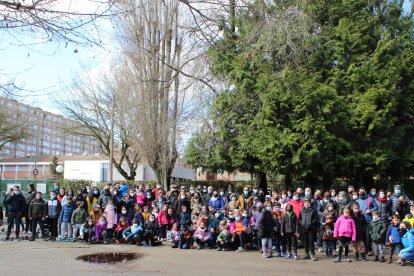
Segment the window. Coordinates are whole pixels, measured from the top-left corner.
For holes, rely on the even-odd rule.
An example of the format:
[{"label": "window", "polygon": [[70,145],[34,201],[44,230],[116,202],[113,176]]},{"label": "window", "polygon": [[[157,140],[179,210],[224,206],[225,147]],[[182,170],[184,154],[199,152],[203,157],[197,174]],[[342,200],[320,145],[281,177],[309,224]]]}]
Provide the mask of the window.
[{"label": "window", "polygon": [[16,170],[16,166],[12,165],[4,165],[3,167],[3,171],[14,171]]},{"label": "window", "polygon": [[100,166],[100,181],[102,182],[106,182],[108,178],[108,164],[106,163],[101,163]]},{"label": "window", "polygon": [[46,154],[50,154],[51,153],[50,149],[43,149],[43,153]]},{"label": "window", "polygon": [[43,146],[46,147],[50,147],[50,142],[44,141],[43,142]]}]

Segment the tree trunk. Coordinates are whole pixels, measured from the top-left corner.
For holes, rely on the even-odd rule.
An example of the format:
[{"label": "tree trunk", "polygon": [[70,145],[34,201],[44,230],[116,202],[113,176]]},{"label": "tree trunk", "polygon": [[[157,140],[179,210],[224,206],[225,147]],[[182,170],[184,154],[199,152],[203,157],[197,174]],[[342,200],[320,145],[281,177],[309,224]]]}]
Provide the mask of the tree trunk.
[{"label": "tree trunk", "polygon": [[288,172],[285,176],[284,183],[284,187],[286,191],[291,190],[293,189],[292,184],[292,175],[289,173]]},{"label": "tree trunk", "polygon": [[267,193],[267,178],[265,173],[263,172],[256,172],[255,175],[255,187],[256,187],[263,190],[266,195]]}]

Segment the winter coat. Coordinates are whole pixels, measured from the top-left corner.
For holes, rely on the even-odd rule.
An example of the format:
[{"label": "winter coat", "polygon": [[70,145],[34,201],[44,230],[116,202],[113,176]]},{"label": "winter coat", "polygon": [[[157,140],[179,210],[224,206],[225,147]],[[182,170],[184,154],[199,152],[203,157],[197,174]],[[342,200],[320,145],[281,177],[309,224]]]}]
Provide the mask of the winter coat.
[{"label": "winter coat", "polygon": [[356,215],[355,213],[353,217],[355,224],[357,237],[357,241],[364,241],[366,240],[367,222],[365,217],[361,211],[359,211]]},{"label": "winter coat", "polygon": [[153,221],[146,221],[144,225],[145,234],[146,233],[151,234],[153,236],[157,236],[158,234],[159,226],[155,220]]},{"label": "winter coat", "polygon": [[[95,231],[96,231],[95,225],[92,225],[90,226],[85,223],[81,226],[80,233],[80,237],[83,238],[84,238],[85,234],[88,233],[92,233],[92,235],[95,235]],[[89,238],[91,238],[90,236]]]},{"label": "winter coat", "polygon": [[47,214],[47,207],[46,203],[42,198],[38,199],[37,200],[36,198],[31,201],[28,212],[29,218],[45,218]]},{"label": "winter coat", "polygon": [[389,216],[390,216],[390,210],[389,206],[390,206],[388,201],[386,198],[382,199],[377,196],[377,197],[375,200],[378,207],[379,216],[382,221],[387,221]]},{"label": "winter coat", "polygon": [[272,213],[273,224],[274,232],[279,236],[281,232],[282,222],[282,217],[278,215],[280,214],[274,213]]},{"label": "winter coat", "polygon": [[334,233],[334,238],[344,237],[348,237],[352,239],[352,241],[356,241],[357,237],[357,235],[355,223],[352,217],[348,215],[348,218],[345,218],[342,214],[338,219],[335,224]]},{"label": "winter coat", "polygon": [[23,195],[21,193],[18,195],[10,194],[5,197],[4,203],[7,204],[9,214],[10,213],[18,212],[22,212],[25,210],[26,202],[26,201]]},{"label": "winter coat", "polygon": [[344,208],[350,208],[352,203],[352,201],[350,197],[346,192],[342,191],[341,190],[338,194],[337,202],[338,214],[342,214]]},{"label": "winter coat", "polygon": [[206,241],[210,239],[211,237],[210,233],[206,227],[203,231],[201,228],[196,228],[198,229],[194,232],[193,237],[194,238],[196,239],[197,238],[201,240],[202,241]]},{"label": "winter coat", "polygon": [[221,211],[221,210],[225,205],[225,199],[218,195],[215,200],[212,196],[208,204],[209,206],[213,206],[216,211]]},{"label": "winter coat", "polygon": [[[362,213],[365,217],[367,222],[370,222],[372,219],[372,212],[378,210],[378,206],[375,200],[371,197],[367,195],[362,198],[358,198],[356,201],[359,205],[360,206],[359,208]],[[366,213],[366,211],[368,208],[371,212],[370,213]]]},{"label": "winter coat", "polygon": [[107,224],[102,224],[98,223],[97,225],[96,223],[95,229],[96,227],[95,232],[95,236],[96,240],[99,240],[99,238],[104,231],[107,231]]},{"label": "winter coat", "polygon": [[25,198],[25,209],[28,209],[25,211],[28,211],[29,206],[33,199],[35,199],[36,192],[31,191],[33,192],[28,192],[28,193]]},{"label": "winter coat", "polygon": [[238,200],[237,200],[240,211],[243,212],[245,210],[249,210],[253,204],[253,197],[249,194],[247,198],[246,198],[244,194],[243,194],[239,196]]},{"label": "winter coat", "polygon": [[137,194],[135,198],[136,198],[136,200],[137,204],[141,206],[142,208],[145,204],[146,194],[145,192],[141,192],[141,194]]},{"label": "winter coat", "polygon": [[217,237],[217,241],[221,242],[222,241],[230,241],[231,237],[231,235],[229,231],[228,230],[225,234],[224,231],[221,231],[219,235]]},{"label": "winter coat", "polygon": [[264,209],[263,210],[259,218],[258,237],[263,238],[271,238],[273,235],[273,227],[274,229],[273,222],[273,218],[271,212]]},{"label": "winter coat", "polygon": [[247,229],[246,225],[244,225],[242,220],[241,220],[234,222],[235,230],[234,228],[234,233],[239,234],[242,232],[246,232],[247,230]]},{"label": "winter coat", "polygon": [[301,225],[303,229],[303,230],[307,231],[309,230],[313,230],[317,228],[318,216],[314,206],[311,205],[309,208],[303,207],[300,212],[299,219]]},{"label": "winter coat", "polygon": [[405,260],[414,260],[414,229],[411,229],[407,231],[402,238],[402,243],[404,248],[400,251],[401,258]]},{"label": "winter coat", "polygon": [[87,205],[87,212],[90,213],[93,209],[93,205],[98,204],[99,197],[99,193],[98,195],[91,194],[93,195],[89,195],[86,199]]},{"label": "winter coat", "polygon": [[96,212],[92,211],[89,213],[89,217],[92,219],[94,224],[97,224],[99,221],[102,215],[101,211],[99,209],[99,211],[95,213]]},{"label": "winter coat", "polygon": [[323,226],[322,236],[322,240],[333,240],[334,238],[334,223],[330,222],[332,223],[327,223],[324,225]]},{"label": "winter coat", "polygon": [[182,227],[183,226],[185,225],[190,226],[191,222],[191,217],[189,213],[187,213],[181,212],[179,216],[179,223]]},{"label": "winter coat", "polygon": [[187,208],[187,212],[191,212],[190,205],[190,203],[186,196],[184,199],[180,198],[177,201],[176,213],[180,213],[182,210],[182,206],[186,206]]},{"label": "winter coat", "polygon": [[292,214],[287,213],[283,216],[282,220],[281,233],[284,234],[288,233],[290,234],[294,233],[298,233],[299,228],[298,221],[296,214],[293,212],[290,213]]},{"label": "winter coat", "polygon": [[53,199],[49,199],[47,203],[47,216],[50,218],[56,218],[58,217],[60,212],[61,206],[60,202],[56,199],[52,200]]},{"label": "winter coat", "polygon": [[408,202],[397,202],[396,211],[399,215],[401,219],[401,220],[405,218],[406,214],[409,214],[410,212],[410,206]]},{"label": "winter coat", "polygon": [[129,228],[129,225],[127,224],[124,225],[118,224],[116,228],[114,230],[115,234],[117,231],[122,231],[122,233],[125,229]]},{"label": "winter coat", "polygon": [[86,210],[82,208],[78,209],[75,209],[72,214],[71,219],[71,223],[74,224],[84,224],[86,220],[87,216],[86,214]]},{"label": "winter coat", "polygon": [[162,209],[159,213],[157,220],[158,224],[163,225],[168,225],[168,220],[166,214],[167,213],[163,210]]},{"label": "winter coat", "polygon": [[99,199],[98,202],[98,203],[103,211],[106,207],[109,201],[112,201],[114,206],[118,205],[117,204],[117,200],[116,197],[111,195],[112,194],[102,194]]},{"label": "winter coat", "polygon": [[227,205],[227,210],[230,212],[234,212],[235,209],[239,208],[239,203],[236,199],[236,201],[230,201]]},{"label": "winter coat", "polygon": [[112,209],[106,208],[105,211],[104,211],[107,222],[107,227],[108,229],[112,229],[113,227],[117,225],[117,214],[115,209]]},{"label": "winter coat", "polygon": [[390,225],[388,228],[386,236],[386,242],[390,242],[390,237],[394,238],[393,239],[393,242],[394,244],[401,243],[401,233],[399,227],[399,225],[395,226],[394,225]]},{"label": "winter coat", "polygon": [[71,205],[65,204],[62,208],[62,210],[59,218],[61,222],[71,222],[72,214],[74,210],[74,209],[73,205]]},{"label": "winter coat", "polygon": [[[399,196],[403,195],[402,193],[399,195],[393,194],[390,198],[389,200],[391,215],[394,215],[396,211]],[[407,195],[406,198],[406,202],[409,203],[409,199]],[[402,218],[401,215],[400,217]]]},{"label": "winter coat", "polygon": [[385,243],[386,234],[387,232],[387,228],[385,222],[380,219],[377,219],[379,220],[369,222],[368,227],[368,232],[373,242],[384,243]]},{"label": "winter coat", "polygon": [[298,218],[299,218],[301,209],[302,209],[304,205],[303,201],[299,200],[301,199],[296,200],[292,200],[294,199],[290,200],[289,204],[291,204],[293,209],[293,211]]}]

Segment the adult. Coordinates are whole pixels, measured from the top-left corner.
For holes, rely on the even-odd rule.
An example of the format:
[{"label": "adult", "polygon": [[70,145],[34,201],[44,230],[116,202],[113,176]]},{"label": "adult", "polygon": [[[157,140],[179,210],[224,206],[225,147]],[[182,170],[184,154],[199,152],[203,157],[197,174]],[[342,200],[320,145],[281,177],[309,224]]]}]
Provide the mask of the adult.
[{"label": "adult", "polygon": [[290,205],[291,203],[293,210],[293,211],[298,218],[299,218],[300,212],[304,205],[304,202],[301,200],[299,195],[298,192],[295,192],[293,195],[292,199],[289,202]]},{"label": "adult", "polygon": [[162,193],[163,191],[163,190],[161,182],[157,182],[156,185],[156,186],[152,191],[153,195],[154,193],[155,198],[159,198],[158,197],[161,191]]},{"label": "adult", "polygon": [[[209,202],[208,205],[213,207],[215,211],[220,212],[221,212],[221,209],[226,205],[225,202],[225,198],[220,195],[219,195],[217,191],[213,191],[212,197],[211,197]],[[224,192],[223,193],[224,195]]]},{"label": "adult", "polygon": [[[393,215],[396,213],[397,203],[398,205],[398,200],[401,195],[404,195],[401,185],[395,185],[394,188],[394,193],[389,197],[390,205],[391,215]],[[409,199],[406,195],[406,200],[408,204],[409,200]],[[405,218],[401,217],[399,218],[403,219]]]},{"label": "adult", "polygon": [[23,229],[23,233],[28,232],[26,233],[32,232],[31,222],[30,217],[28,213],[28,209],[31,202],[35,197],[36,193],[36,191],[33,183],[28,185],[28,190],[27,194],[25,198],[25,209],[23,214],[25,221],[25,228]]},{"label": "adult", "polygon": [[203,196],[203,202],[205,206],[209,206],[208,205],[213,194],[213,187],[211,186],[210,185],[207,189],[207,194],[206,192]]},{"label": "adult", "polygon": [[315,252],[314,240],[318,218],[318,216],[315,207],[311,203],[309,197],[305,197],[303,206],[300,212],[299,218],[300,224],[303,230],[303,243],[305,250],[305,259],[311,259],[312,261],[316,261]]},{"label": "adult", "polygon": [[[113,196],[110,192],[110,186],[108,185],[107,184],[104,188],[104,193],[99,197],[98,204],[101,208],[102,210],[106,210],[105,209],[109,201],[113,201],[111,202],[115,205],[117,205],[117,202],[116,197]],[[63,204],[62,205],[63,207]]]},{"label": "adult", "polygon": [[55,181],[53,184],[54,186],[54,190],[56,194],[58,194],[60,189],[60,186],[59,182]]},{"label": "adult", "polygon": [[240,211],[248,210],[252,207],[253,203],[253,197],[250,192],[249,189],[250,188],[246,186],[245,188],[244,186],[243,193],[239,196],[238,201],[238,205],[240,209]]},{"label": "adult", "polygon": [[400,230],[403,235],[401,239],[402,243],[403,243],[404,249],[400,250],[399,256],[401,260],[400,265],[404,266],[405,265],[407,261],[414,262],[414,231],[410,223],[404,222],[403,221],[400,225]]},{"label": "adult", "polygon": [[375,199],[376,203],[378,207],[378,215],[383,222],[387,222],[390,215],[389,201],[387,200],[385,192],[383,189],[380,189]]},{"label": "adult", "polygon": [[302,200],[304,196],[304,193],[302,188],[300,187],[298,187],[296,191],[297,195],[298,195],[300,200]]},{"label": "adult", "polygon": [[338,216],[342,215],[343,209],[346,208],[351,208],[352,201],[349,194],[343,191],[340,191],[338,194],[337,202]]},{"label": "adult", "polygon": [[92,212],[94,204],[98,204],[99,196],[100,198],[100,193],[98,187],[93,187],[89,194],[86,198],[87,206],[87,212],[88,214]]},{"label": "adult", "polygon": [[47,214],[47,208],[48,208],[46,203],[43,199],[42,197],[42,193],[39,191],[37,191],[35,197],[31,202],[28,209],[28,213],[29,217],[32,222],[32,232],[31,237],[28,241],[35,241],[36,231],[37,224],[39,224],[43,240],[46,240],[44,221],[45,221]]},{"label": "adult", "polygon": [[15,239],[19,241],[20,226],[22,213],[25,209],[25,199],[20,190],[20,187],[16,185],[13,191],[7,193],[4,201],[7,205],[8,209],[8,226],[6,236],[3,240],[9,240],[9,239],[13,225],[15,224]]}]

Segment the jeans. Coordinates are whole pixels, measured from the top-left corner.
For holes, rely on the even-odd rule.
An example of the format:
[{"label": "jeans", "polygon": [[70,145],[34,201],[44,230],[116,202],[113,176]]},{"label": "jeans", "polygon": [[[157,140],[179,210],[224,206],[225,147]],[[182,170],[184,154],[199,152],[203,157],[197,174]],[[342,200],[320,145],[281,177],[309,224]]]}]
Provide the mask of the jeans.
[{"label": "jeans", "polygon": [[390,258],[392,258],[395,251],[396,251],[397,255],[402,249],[402,243],[393,243],[389,246],[391,246],[390,253]]},{"label": "jeans", "polygon": [[331,256],[333,255],[333,249],[334,241],[332,240],[323,240],[323,245],[325,250],[326,256],[330,257]]},{"label": "jeans", "polygon": [[281,252],[286,253],[286,239],[285,237],[280,235],[280,233],[275,233],[274,236],[274,240],[275,248],[276,252]]},{"label": "jeans", "polygon": [[265,254],[265,252],[269,253],[272,253],[272,238],[262,238],[261,241],[262,249]]},{"label": "jeans", "polygon": [[41,234],[43,239],[47,236],[45,236],[45,232],[44,221],[43,222],[42,218],[32,218],[31,231],[32,231],[31,238],[33,240],[35,239],[36,233],[36,229],[38,222],[40,227],[41,230]]},{"label": "jeans", "polygon": [[14,224],[16,224],[15,229],[15,234],[17,239],[19,237],[21,218],[21,212],[9,212],[8,217],[8,224],[7,233],[7,237],[9,237],[11,233],[11,230]]},{"label": "jeans", "polygon": [[384,255],[384,251],[385,247],[384,243],[380,242],[374,242],[372,243],[373,251],[375,256],[379,256],[383,257]]},{"label": "jeans", "polygon": [[69,240],[72,235],[72,227],[70,222],[63,222],[62,220],[61,225],[61,239],[63,239],[66,231],[66,229],[68,233],[67,237]]},{"label": "jeans", "polygon": [[77,235],[80,230],[82,226],[82,224],[74,224],[73,236],[71,237],[74,239],[76,239]]}]

